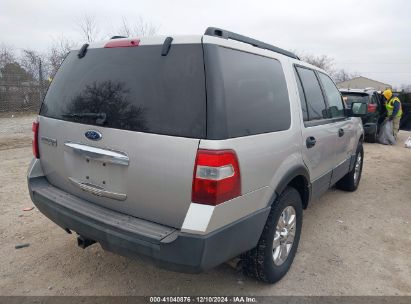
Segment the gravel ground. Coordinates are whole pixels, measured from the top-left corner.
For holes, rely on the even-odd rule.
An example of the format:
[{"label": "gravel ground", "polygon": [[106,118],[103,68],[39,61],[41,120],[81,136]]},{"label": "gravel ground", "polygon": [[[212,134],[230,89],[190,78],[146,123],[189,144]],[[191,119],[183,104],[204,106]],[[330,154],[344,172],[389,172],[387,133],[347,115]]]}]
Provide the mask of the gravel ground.
[{"label": "gravel ground", "polygon": [[[400,132],[400,142],[395,146],[385,146],[377,144],[365,144],[365,161],[363,175],[359,189],[354,193],[347,193],[334,189],[327,192],[320,200],[313,202],[305,212],[300,247],[290,272],[276,285],[267,285],[245,277],[238,271],[226,264],[204,273],[196,275],[182,274],[159,269],[145,259],[131,259],[105,252],[96,244],[84,250],[77,247],[74,235],[69,235],[36,210],[22,212],[23,208],[32,206],[28,193],[25,178],[27,167],[31,159],[31,122],[35,116],[12,118],[0,118],[0,258],[0,295],[208,295],[411,295],[411,150],[404,148],[403,143],[410,132]],[[14,245],[30,242],[29,247],[16,250]]]}]

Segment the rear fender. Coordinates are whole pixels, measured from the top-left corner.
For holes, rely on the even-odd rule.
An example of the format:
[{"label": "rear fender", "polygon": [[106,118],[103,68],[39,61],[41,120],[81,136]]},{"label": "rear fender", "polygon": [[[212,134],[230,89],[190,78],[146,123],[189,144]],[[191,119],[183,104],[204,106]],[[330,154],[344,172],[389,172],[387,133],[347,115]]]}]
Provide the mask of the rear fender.
[{"label": "rear fender", "polygon": [[280,180],[275,189],[271,203],[272,204],[279,195],[285,190],[287,186],[292,186],[296,188],[300,193],[303,203],[304,210],[307,206],[311,198],[311,192],[312,192],[309,174],[308,170],[305,166],[301,165],[289,170]]}]

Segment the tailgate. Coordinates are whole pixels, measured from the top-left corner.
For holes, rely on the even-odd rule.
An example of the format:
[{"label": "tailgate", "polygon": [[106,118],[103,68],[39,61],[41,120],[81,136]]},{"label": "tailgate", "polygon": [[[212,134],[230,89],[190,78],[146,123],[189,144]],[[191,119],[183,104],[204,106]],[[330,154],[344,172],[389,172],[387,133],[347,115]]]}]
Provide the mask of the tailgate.
[{"label": "tailgate", "polygon": [[201,40],[192,44],[172,44],[167,56],[162,56],[162,45],[136,45],[132,47],[108,48],[90,48],[82,58],[76,50],[69,53],[52,82],[46,96],[40,112],[39,127],[40,159],[48,181],[53,185],[74,195],[105,207],[144,219],[177,228],[181,227],[191,200],[191,190],[195,158],[200,139],[206,136],[206,102],[204,64]]},{"label": "tailgate", "polygon": [[[194,139],[137,132],[91,126],[48,118],[39,116],[40,126],[39,136],[40,146],[40,158],[46,177],[51,184],[76,196],[105,207],[144,219],[170,226],[180,228],[183,222],[191,201],[191,191],[194,165],[199,139]],[[95,130],[102,134],[102,139],[97,142],[92,142],[85,137],[85,132]]]}]

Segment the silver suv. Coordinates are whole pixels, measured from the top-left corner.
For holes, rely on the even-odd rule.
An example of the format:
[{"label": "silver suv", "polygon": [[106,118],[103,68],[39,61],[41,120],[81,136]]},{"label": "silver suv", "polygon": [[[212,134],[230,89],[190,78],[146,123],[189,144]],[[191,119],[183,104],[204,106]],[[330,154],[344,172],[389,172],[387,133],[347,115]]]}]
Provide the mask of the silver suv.
[{"label": "silver suv", "polygon": [[250,38],[217,28],[208,28],[203,36],[150,37],[141,39],[115,38],[105,42],[89,44],[69,53],[48,90],[37,120],[33,124],[34,137],[33,146],[34,157],[28,172],[28,182],[31,199],[41,212],[68,232],[78,233],[78,245],[84,248],[97,242],[106,250],[133,257],[146,254],[168,269],[187,272],[200,272],[239,256],[242,260],[244,273],[273,284],[285,275],[292,263],[298,246],[302,224],[302,209],[336,183],[341,190],[356,191],[361,176],[363,155],[363,131],[361,119],[352,117],[364,115],[368,109],[361,102],[346,110],[341,95],[333,82],[325,72],[300,60],[292,53]]}]

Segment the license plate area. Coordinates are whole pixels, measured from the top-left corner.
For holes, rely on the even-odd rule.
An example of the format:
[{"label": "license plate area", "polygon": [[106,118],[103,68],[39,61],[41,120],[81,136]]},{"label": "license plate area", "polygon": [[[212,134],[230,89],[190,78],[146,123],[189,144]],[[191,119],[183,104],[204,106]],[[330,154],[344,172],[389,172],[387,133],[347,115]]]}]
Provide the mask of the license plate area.
[{"label": "license plate area", "polygon": [[123,200],[126,198],[126,183],[124,182],[127,166],[122,163],[116,162],[110,155],[104,154],[106,150],[111,154],[111,150],[98,149],[99,154],[95,151],[88,153],[84,153],[84,151],[88,146],[82,145],[80,150],[69,146],[64,152],[65,169],[71,182],[79,187],[83,190],[96,195]]}]

